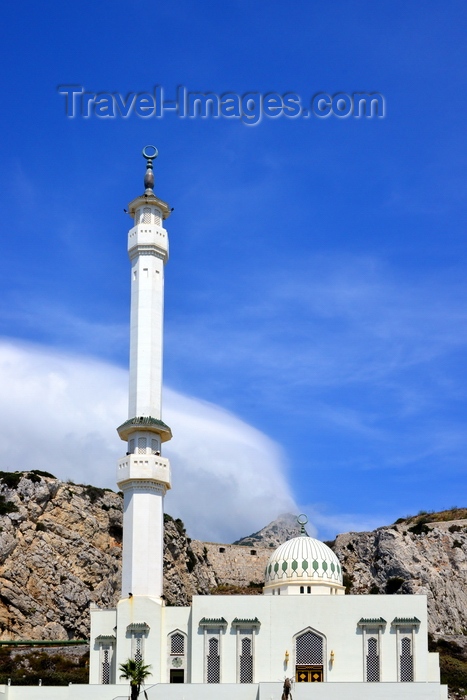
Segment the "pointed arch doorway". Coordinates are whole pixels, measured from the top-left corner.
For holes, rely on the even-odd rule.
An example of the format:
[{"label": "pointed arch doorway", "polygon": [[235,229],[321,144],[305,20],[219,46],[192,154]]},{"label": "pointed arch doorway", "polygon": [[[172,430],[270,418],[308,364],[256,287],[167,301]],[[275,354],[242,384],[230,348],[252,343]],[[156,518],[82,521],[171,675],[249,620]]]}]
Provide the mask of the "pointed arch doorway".
[{"label": "pointed arch doorway", "polygon": [[295,636],[295,679],[297,683],[320,682],[324,682],[324,658],[325,652],[324,647],[326,638],[310,628]]}]

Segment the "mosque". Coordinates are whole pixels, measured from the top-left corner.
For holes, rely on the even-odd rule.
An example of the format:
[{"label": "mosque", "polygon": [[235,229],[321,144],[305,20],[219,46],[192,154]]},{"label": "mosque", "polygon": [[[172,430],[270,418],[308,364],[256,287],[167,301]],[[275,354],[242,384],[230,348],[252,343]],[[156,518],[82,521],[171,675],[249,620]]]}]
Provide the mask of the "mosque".
[{"label": "mosque", "polygon": [[293,680],[292,696],[297,700],[446,700],[448,689],[440,684],[439,656],[427,650],[427,604],[425,595],[346,595],[339,560],[329,547],[307,535],[303,518],[301,534],[279,546],[271,555],[265,571],[263,596],[194,596],[190,607],[167,607],[163,594],[163,505],[165,492],[171,488],[170,463],[162,454],[163,444],[172,438],[171,429],[163,422],[161,412],[163,333],[164,266],[168,259],[168,235],[164,224],[172,209],[154,194],[153,162],[158,151],[150,145],[142,151],[147,163],[143,194],[132,201],[127,211],[134,221],[128,235],[128,251],[131,264],[131,293],[129,417],[117,430],[127,447],[117,466],[117,485],[124,495],[122,588],[116,609],[91,608],[90,663],[89,686],[47,687],[0,687],[0,700],[125,700],[128,696],[128,681],[119,678],[119,666],[131,659],[150,665],[151,674],[145,685],[146,700],[280,700],[285,677]]}]

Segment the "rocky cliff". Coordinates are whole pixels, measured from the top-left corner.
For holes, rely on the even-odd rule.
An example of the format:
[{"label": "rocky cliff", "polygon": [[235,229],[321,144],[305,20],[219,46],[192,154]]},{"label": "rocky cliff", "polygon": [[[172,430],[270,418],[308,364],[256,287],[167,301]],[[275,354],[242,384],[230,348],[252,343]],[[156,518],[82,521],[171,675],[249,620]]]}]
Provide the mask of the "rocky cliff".
[{"label": "rocky cliff", "polygon": [[331,545],[341,561],[349,592],[355,594],[426,594],[428,599],[429,629],[432,634],[467,635],[467,509],[457,509],[434,514],[423,514],[411,518],[401,519],[393,525],[376,529],[372,532],[350,533],[339,535]]},{"label": "rocky cliff", "polygon": [[[110,490],[62,482],[45,472],[34,471],[22,473],[0,472],[0,639],[62,639],[87,638],[89,633],[89,604],[94,603],[104,607],[113,607],[119,598],[122,527],[122,496]],[[187,605],[194,593],[207,593],[219,583],[202,552],[197,556],[193,553],[182,523],[166,516],[164,564],[165,574],[165,595],[170,605]]]},{"label": "rocky cliff", "polygon": [[[113,607],[119,597],[122,524],[122,500],[120,494],[108,490],[62,482],[43,472],[0,473],[0,638],[59,639],[86,638],[89,632],[89,604]],[[463,635],[467,633],[467,510],[457,510],[405,519],[374,531],[339,535],[331,545],[341,560],[349,592],[356,594],[404,593],[425,593],[428,597],[430,631],[435,635]],[[166,515],[164,565],[166,599],[170,605],[188,605],[194,593],[207,594],[226,584],[247,589],[260,585],[269,553],[282,541],[299,533],[293,516],[286,515],[233,546],[192,541],[187,536],[182,522]]]},{"label": "rocky cliff", "polygon": [[0,473],[0,638],[62,639],[86,637],[88,631],[89,603],[97,601],[110,606],[114,604],[117,592],[122,529],[121,498],[115,493],[95,488],[64,483],[45,473],[36,471],[27,473]]},{"label": "rocky cliff", "polygon": [[274,549],[284,542],[299,535],[301,531],[301,527],[297,522],[297,516],[289,513],[278,515],[276,519],[261,529],[261,530],[246,537],[241,538],[233,543],[233,545],[271,547],[269,548]]}]

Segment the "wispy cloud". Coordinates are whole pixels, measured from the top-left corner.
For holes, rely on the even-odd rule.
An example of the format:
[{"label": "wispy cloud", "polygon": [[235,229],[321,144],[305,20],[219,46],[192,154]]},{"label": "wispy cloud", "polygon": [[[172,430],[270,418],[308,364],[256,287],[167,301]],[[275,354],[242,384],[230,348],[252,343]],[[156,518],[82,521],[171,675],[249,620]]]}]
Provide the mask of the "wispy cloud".
[{"label": "wispy cloud", "polygon": [[[0,470],[42,469],[64,479],[115,488],[116,461],[125,451],[125,445],[119,441],[115,429],[127,415],[127,372],[105,362],[64,354],[51,349],[4,340],[0,342],[0,415],[2,426],[0,437]],[[208,540],[229,541],[258,529],[284,511],[296,509],[288,483],[285,457],[277,443],[232,414],[212,404],[166,389],[164,418],[172,427],[175,437],[173,444],[167,445],[166,454],[171,458],[173,473],[173,489],[167,497],[166,510],[184,519],[192,536]]]},{"label": "wispy cloud", "polygon": [[[247,363],[261,375],[279,371],[278,379],[290,380],[290,374],[302,369],[299,382],[317,386],[327,386],[388,380],[398,372],[425,365],[454,351],[467,348],[467,314],[462,299],[463,282],[450,279],[448,270],[444,279],[434,280],[429,276],[415,280],[393,276],[390,267],[375,259],[350,257],[346,259],[330,255],[313,257],[306,261],[293,261],[293,269],[255,274],[254,278],[237,281],[242,290],[235,305],[224,290],[225,296],[210,304],[209,315],[199,312],[188,319],[180,317],[180,326],[169,322],[168,331],[177,339],[182,327],[211,362],[231,365]],[[212,342],[213,336],[221,336],[225,341],[221,344]]]}]

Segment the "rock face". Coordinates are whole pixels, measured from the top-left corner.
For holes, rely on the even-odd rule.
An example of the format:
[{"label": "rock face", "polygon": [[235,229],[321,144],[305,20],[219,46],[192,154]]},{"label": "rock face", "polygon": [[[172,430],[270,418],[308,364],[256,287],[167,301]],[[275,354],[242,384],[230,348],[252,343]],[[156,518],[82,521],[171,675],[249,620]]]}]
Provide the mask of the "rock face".
[{"label": "rock face", "polygon": [[[89,637],[89,604],[95,603],[103,607],[115,607],[120,594],[122,522],[122,497],[110,490],[64,483],[45,473],[36,471],[23,473],[0,473],[0,638],[58,640]],[[194,593],[206,594],[217,585],[217,580],[202,551],[198,556],[193,553],[182,524],[166,515],[164,560],[165,592],[168,603],[174,605],[188,605]]]},{"label": "rock face", "polygon": [[180,520],[174,520],[169,516],[165,514],[164,553],[164,593],[170,605],[186,606],[190,604],[191,597],[196,594],[207,594],[217,585],[217,581],[211,566],[210,566],[201,543],[193,542],[187,537],[183,524]]},{"label": "rock face", "polygon": [[467,635],[467,523],[465,519],[429,522],[430,515],[423,518],[406,520],[392,526],[379,528],[372,532],[350,533],[339,535],[332,547],[340,559],[349,587],[349,592],[355,594],[381,593],[408,594],[427,594],[428,603],[429,631],[436,635]]},{"label": "rock face", "polygon": [[94,601],[110,607],[115,603],[119,581],[122,527],[122,501],[119,495],[110,491],[65,483],[39,472],[22,473],[2,473],[0,503],[0,633],[2,639],[28,638],[33,639],[57,639],[86,638],[89,626],[89,604]]},{"label": "rock face", "polygon": [[[115,607],[120,594],[122,522],[122,496],[109,490],[63,482],[44,472],[35,471],[22,473],[0,472],[0,638],[58,640],[88,637],[89,631],[89,607],[92,602],[103,607]],[[263,538],[259,532],[249,539],[271,545],[251,547],[205,543],[187,538],[183,523],[165,515],[164,592],[169,605],[189,605],[193,594],[206,594],[225,584],[238,587],[261,586],[265,566],[273,548],[293,533],[287,518],[281,518],[260,532],[271,533]]]},{"label": "rock face", "polygon": [[[114,607],[119,597],[122,526],[122,496],[109,490],[61,482],[48,474],[37,472],[0,473],[0,639],[86,639],[89,633],[89,604],[95,603],[103,607]],[[354,594],[403,593],[424,593],[428,595],[429,627],[435,638],[444,635],[467,636],[467,510],[409,519],[369,532],[343,534],[330,544],[341,561],[350,593]],[[281,517],[258,532],[231,545],[190,541],[181,522],[165,515],[164,590],[169,605],[188,605],[193,594],[207,594],[222,585],[257,588],[263,579],[264,567],[271,552],[281,543],[300,532],[293,515]]]},{"label": "rock face", "polygon": [[256,546],[269,547],[273,550],[286,541],[299,535],[301,530],[300,526],[297,522],[297,516],[292,514],[283,514],[256,533],[240,539],[232,544],[252,547]]}]

